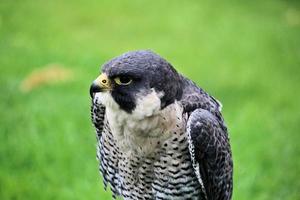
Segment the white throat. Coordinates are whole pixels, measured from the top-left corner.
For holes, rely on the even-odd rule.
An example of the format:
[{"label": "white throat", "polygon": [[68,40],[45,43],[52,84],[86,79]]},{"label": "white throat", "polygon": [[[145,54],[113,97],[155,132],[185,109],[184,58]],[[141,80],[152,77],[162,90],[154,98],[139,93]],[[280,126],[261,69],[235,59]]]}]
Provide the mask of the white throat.
[{"label": "white throat", "polygon": [[125,112],[124,110],[120,109],[119,105],[115,102],[110,93],[97,93],[95,97],[99,99],[106,107],[106,119],[109,123],[110,128],[118,146],[123,151],[131,151],[134,153],[152,153],[157,146],[171,136],[172,131],[177,128],[178,123],[182,123],[182,107],[176,102],[161,110],[161,100],[162,94],[154,91],[154,88],[151,93],[143,96],[141,95],[137,97],[136,108],[130,113]]}]

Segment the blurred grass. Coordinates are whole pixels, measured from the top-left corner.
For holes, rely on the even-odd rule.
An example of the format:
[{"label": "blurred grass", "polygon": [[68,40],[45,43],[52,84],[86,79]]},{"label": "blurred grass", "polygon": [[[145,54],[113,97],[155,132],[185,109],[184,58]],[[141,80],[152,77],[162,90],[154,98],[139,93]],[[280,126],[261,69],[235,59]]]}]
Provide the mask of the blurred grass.
[{"label": "blurred grass", "polygon": [[[88,89],[91,82],[97,75],[100,65],[105,61],[126,51],[138,49],[152,49],[167,59],[181,72],[194,80],[222,102],[224,106],[223,112],[229,127],[234,159],[234,199],[300,199],[299,123],[300,119],[299,103],[300,65],[300,4],[296,1],[232,1],[226,2],[202,0],[198,1],[137,1],[100,1],[66,0],[62,1],[22,0],[1,0],[0,5],[0,109],[1,116],[0,127],[0,199],[110,199],[110,194],[103,191],[95,157],[95,135],[89,117],[89,101]],[[26,94],[18,90],[22,80],[35,69],[51,64],[59,63],[73,71],[75,75],[73,81],[54,85],[43,85]]]}]

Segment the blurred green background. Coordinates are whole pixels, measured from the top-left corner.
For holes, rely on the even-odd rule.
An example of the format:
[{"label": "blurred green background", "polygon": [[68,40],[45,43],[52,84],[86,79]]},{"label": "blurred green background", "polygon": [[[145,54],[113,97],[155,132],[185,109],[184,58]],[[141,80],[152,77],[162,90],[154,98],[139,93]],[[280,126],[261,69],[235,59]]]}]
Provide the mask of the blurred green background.
[{"label": "blurred green background", "polygon": [[[300,4],[296,1],[217,1],[201,0],[175,1],[157,0],[147,1],[139,0],[125,1],[121,0],[113,1],[55,0],[51,1],[33,0],[0,0],[0,7],[0,143],[0,199],[110,199],[110,193],[103,190],[95,154],[96,139],[90,120],[90,99],[88,91],[91,82],[98,74],[100,65],[109,59],[127,51],[139,49],[151,49],[169,60],[179,71],[195,81],[207,91],[223,103],[223,113],[230,131],[234,160],[234,199],[242,200],[253,199],[300,199],[300,137],[299,133],[300,115],[299,107],[300,61]],[[53,66],[60,66],[54,70],[62,72],[61,80],[57,80],[53,74]],[[20,87],[31,83],[31,87],[23,92]]]}]

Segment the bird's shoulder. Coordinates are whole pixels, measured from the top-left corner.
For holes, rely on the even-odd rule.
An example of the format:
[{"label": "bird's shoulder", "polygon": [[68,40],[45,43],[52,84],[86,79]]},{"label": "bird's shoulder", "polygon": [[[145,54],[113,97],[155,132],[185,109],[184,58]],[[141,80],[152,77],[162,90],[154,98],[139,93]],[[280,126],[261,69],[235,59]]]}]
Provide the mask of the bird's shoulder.
[{"label": "bird's shoulder", "polygon": [[183,76],[181,76],[182,84],[182,88],[183,92],[180,101],[183,106],[184,112],[190,113],[191,112],[199,108],[206,110],[210,112],[215,115],[220,115],[222,107],[222,104],[215,98],[209,94],[203,89],[201,87],[197,86],[197,84],[189,79]]}]

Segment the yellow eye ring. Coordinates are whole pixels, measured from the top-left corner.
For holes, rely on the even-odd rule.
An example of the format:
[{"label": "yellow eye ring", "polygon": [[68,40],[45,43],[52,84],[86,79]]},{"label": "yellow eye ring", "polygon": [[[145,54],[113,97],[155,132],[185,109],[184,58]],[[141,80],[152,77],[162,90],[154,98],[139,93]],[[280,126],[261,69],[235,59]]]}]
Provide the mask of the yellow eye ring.
[{"label": "yellow eye ring", "polygon": [[119,85],[129,85],[132,81],[132,79],[127,77],[118,77],[114,78],[114,81]]}]

